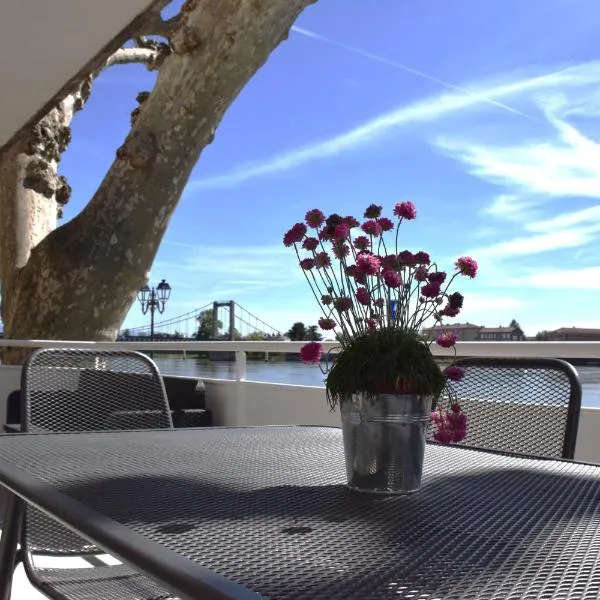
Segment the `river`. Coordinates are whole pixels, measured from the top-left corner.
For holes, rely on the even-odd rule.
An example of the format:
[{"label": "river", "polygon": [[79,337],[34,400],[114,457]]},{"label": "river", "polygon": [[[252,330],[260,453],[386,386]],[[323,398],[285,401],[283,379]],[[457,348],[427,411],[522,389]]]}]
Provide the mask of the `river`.
[{"label": "river", "polygon": [[[324,376],[318,366],[306,365],[299,362],[279,362],[247,361],[247,380],[313,386],[323,386]],[[163,374],[169,374],[202,378],[235,379],[235,364],[231,362],[213,362],[191,358],[173,358],[155,357],[155,361]],[[577,367],[583,389],[583,406],[600,408],[600,367]]]}]

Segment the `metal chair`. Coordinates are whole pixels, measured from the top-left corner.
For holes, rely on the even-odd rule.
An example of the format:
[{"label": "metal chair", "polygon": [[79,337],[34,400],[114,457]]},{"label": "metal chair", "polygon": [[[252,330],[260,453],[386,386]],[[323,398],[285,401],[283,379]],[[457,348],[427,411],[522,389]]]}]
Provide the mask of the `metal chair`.
[{"label": "metal chair", "polygon": [[572,365],[562,360],[550,358],[463,358],[455,362],[466,371],[463,381],[451,383],[458,400],[469,419],[467,438],[458,445],[532,456],[570,459],[574,457],[582,394],[582,389],[577,372]]},{"label": "metal chair", "polygon": [[[142,353],[127,351],[105,351],[70,349],[41,349],[30,355],[23,367],[21,382],[22,392],[22,427],[24,432],[78,432],[108,430],[173,428],[170,411],[162,379],[154,362]],[[29,581],[46,595],[57,600],[104,598],[139,599],[154,600],[172,598],[170,594],[149,579],[123,565],[109,565],[101,559],[104,552],[34,508],[26,506],[21,537],[21,556]],[[41,557],[82,557],[92,568],[46,568],[36,564]],[[115,502],[124,501],[115,497]]]}]

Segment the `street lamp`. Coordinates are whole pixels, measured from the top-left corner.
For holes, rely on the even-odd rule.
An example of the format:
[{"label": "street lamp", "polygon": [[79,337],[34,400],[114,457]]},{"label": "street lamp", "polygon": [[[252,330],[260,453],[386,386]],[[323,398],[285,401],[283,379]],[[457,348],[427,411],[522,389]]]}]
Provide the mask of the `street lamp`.
[{"label": "street lamp", "polygon": [[157,309],[160,314],[164,312],[166,303],[170,297],[171,287],[164,278],[156,287],[156,288],[146,285],[138,291],[137,297],[140,302],[142,311],[145,316],[149,310],[151,315],[151,341],[154,341],[154,314]]}]

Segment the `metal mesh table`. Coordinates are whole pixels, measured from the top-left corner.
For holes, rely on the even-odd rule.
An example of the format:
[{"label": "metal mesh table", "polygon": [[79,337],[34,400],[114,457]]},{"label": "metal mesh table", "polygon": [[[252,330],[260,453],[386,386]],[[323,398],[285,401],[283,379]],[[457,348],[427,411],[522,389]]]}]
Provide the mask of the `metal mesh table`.
[{"label": "metal mesh table", "polygon": [[188,558],[271,599],[317,600],[358,599],[464,600],[515,599],[596,600],[600,595],[600,467],[563,461],[529,459],[453,447],[428,445],[423,486],[419,494],[401,497],[378,497],[347,491],[340,429],[312,427],[247,428],[12,436],[0,437],[0,480],[4,463],[18,466],[39,480],[170,550]]}]

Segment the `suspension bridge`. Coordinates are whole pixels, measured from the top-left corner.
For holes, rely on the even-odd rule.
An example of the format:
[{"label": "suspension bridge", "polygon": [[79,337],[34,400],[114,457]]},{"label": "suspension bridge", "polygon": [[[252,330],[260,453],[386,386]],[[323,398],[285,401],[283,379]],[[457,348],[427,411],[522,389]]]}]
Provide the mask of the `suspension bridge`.
[{"label": "suspension bridge", "polygon": [[155,322],[153,336],[150,324],[122,330],[119,335],[120,340],[129,341],[153,338],[156,342],[162,339],[175,340],[191,340],[195,339],[212,340],[261,339],[282,339],[282,333],[231,299],[226,302],[212,302],[193,310],[165,320]]}]

